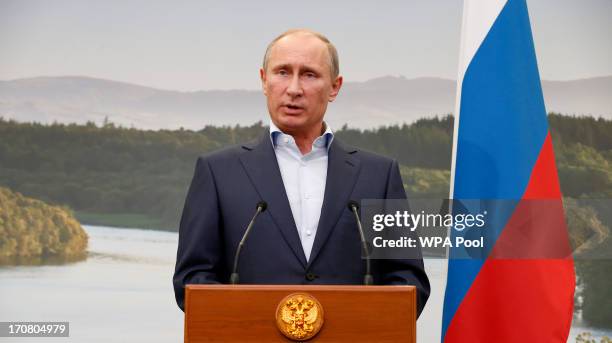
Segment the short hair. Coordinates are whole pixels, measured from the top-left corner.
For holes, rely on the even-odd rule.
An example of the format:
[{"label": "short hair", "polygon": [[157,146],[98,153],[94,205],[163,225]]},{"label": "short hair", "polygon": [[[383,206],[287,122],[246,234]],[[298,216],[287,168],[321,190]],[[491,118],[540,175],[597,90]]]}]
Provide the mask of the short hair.
[{"label": "short hair", "polygon": [[330,59],[329,63],[332,80],[339,76],[340,72],[339,67],[339,60],[337,51],[334,45],[330,41],[329,39],[322,34],[312,30],[306,29],[290,29],[283,33],[277,37],[268,45],[264,55],[263,64],[263,70],[267,71],[268,64],[269,60],[269,56],[271,52],[273,46],[281,39],[288,36],[301,33],[310,34],[314,36],[326,44]]}]

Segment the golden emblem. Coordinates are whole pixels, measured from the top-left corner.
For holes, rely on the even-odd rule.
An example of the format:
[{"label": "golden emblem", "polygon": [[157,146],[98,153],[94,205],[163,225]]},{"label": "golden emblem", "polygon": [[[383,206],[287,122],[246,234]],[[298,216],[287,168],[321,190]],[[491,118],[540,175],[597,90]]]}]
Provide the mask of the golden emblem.
[{"label": "golden emblem", "polygon": [[307,340],[315,336],[320,330],[323,324],[323,308],[316,298],[306,293],[293,293],[284,298],[279,304],[276,311],[276,321],[278,329],[288,338],[292,340],[302,341]]}]

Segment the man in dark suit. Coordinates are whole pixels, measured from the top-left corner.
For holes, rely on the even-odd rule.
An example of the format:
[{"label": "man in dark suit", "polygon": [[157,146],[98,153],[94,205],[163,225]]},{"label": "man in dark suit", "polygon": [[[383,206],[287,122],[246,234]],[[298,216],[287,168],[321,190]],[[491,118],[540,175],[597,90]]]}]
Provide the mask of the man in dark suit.
[{"label": "man in dark suit", "polygon": [[[271,120],[269,133],[257,142],[215,152],[199,158],[187,197],[180,225],[176,267],[173,281],[178,305],[184,310],[184,288],[185,284],[225,283],[229,281],[235,252],[258,203],[265,200],[268,209],[258,217],[243,248],[239,264],[240,284],[362,284],[365,270],[356,219],[347,206],[350,200],[373,199],[406,199],[397,161],[341,144],[323,120],[328,103],[335,99],[342,85],[342,78],[339,74],[337,51],[327,38],[310,30],[291,30],[278,37],[268,46],[260,74]],[[421,259],[407,260],[372,260],[372,273],[375,284],[394,285],[415,285],[418,290],[418,314],[422,311],[431,289]]]}]

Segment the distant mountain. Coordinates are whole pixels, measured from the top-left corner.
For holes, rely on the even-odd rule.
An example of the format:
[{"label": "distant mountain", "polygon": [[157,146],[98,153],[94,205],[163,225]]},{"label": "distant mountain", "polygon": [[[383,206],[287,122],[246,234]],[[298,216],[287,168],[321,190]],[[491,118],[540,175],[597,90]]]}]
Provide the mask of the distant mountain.
[{"label": "distant mountain", "polygon": [[[168,91],[114,81],[84,77],[38,77],[0,82],[0,116],[21,121],[76,123],[94,122],[101,124],[106,116],[112,123],[146,129],[175,128],[199,129],[208,124],[221,125],[250,124],[259,120],[268,121],[264,95],[259,90],[220,90],[189,92]],[[336,102],[329,105],[327,119],[333,127],[339,127],[345,123],[352,127],[365,128],[413,121],[419,118],[447,114],[454,111],[455,91],[455,81],[437,78],[425,78],[407,79],[403,77],[386,76],[362,82],[346,82]],[[588,114],[612,119],[612,76],[568,81],[543,81],[543,85],[547,110],[569,114]]]}]

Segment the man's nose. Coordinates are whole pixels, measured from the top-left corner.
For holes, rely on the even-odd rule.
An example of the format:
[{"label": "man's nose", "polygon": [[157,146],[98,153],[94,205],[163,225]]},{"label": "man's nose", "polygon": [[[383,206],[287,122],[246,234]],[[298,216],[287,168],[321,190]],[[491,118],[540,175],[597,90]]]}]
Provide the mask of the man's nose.
[{"label": "man's nose", "polygon": [[287,89],[287,92],[289,96],[294,97],[299,96],[303,94],[303,92],[300,81],[299,75],[294,74],[291,79]]}]

